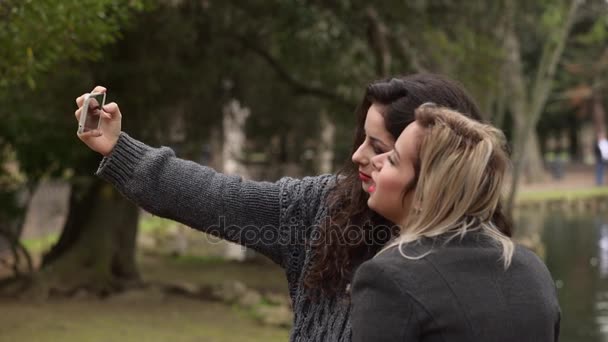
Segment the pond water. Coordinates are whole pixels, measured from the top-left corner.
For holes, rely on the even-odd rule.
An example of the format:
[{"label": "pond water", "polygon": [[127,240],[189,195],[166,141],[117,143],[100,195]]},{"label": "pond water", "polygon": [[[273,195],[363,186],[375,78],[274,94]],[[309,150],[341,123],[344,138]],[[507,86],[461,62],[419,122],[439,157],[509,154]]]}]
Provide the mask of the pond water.
[{"label": "pond water", "polygon": [[524,243],[530,246],[544,259],[556,282],[562,315],[560,342],[608,342],[608,213],[570,214],[562,212],[541,213],[522,213],[517,221],[516,237]]}]

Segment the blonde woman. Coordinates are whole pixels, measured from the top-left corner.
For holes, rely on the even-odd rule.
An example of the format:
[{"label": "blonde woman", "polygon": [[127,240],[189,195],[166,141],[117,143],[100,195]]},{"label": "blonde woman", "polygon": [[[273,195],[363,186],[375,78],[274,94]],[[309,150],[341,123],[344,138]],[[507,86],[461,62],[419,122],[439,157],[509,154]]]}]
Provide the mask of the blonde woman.
[{"label": "blonde woman", "polygon": [[355,275],[352,292],[352,312],[353,341],[400,341],[415,342],[502,341],[531,342],[558,341],[560,311],[552,278],[544,264],[531,252],[513,243],[510,238],[500,232],[492,218],[499,204],[506,173],[510,164],[504,135],[497,128],[468,119],[459,113],[427,103],[415,112],[415,121],[406,128],[397,140],[393,151],[373,157],[372,187],[368,201],[369,207],[402,227],[399,235],[372,259],[362,264]]}]

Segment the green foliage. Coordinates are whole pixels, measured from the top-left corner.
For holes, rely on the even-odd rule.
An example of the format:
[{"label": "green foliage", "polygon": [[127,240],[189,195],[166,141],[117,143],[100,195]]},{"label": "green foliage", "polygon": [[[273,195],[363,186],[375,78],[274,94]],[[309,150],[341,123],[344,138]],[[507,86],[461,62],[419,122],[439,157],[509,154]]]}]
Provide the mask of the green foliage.
[{"label": "green foliage", "polygon": [[[332,1],[238,0],[215,1],[89,0],[59,0],[19,1],[13,0],[0,3],[0,43],[4,48],[0,52],[0,144],[15,153],[22,171],[32,182],[46,175],[55,177],[90,176],[99,159],[75,138],[74,98],[99,83],[109,87],[108,100],[119,102],[124,115],[124,130],[153,145],[170,145],[183,155],[197,160],[213,126],[217,128],[226,99],[236,98],[251,111],[247,132],[257,150],[268,148],[277,138],[288,148],[286,161],[299,162],[303,151],[314,146],[320,128],[318,122],[320,111],[328,111],[338,125],[338,162],[348,159],[354,121],[352,113],[369,81],[385,76],[378,73],[376,49],[370,41],[369,9],[374,9],[387,30],[388,52],[392,57],[389,74],[405,74],[418,71],[420,66],[429,71],[443,73],[461,81],[486,108],[491,108],[502,85],[500,72],[504,59],[502,36],[506,0],[457,2],[441,0],[387,1],[381,5],[351,0]],[[531,1],[515,1],[517,30],[521,39],[526,74],[530,75],[537,65],[545,39],[549,39],[561,17],[566,0]],[[605,40],[606,21],[589,14],[590,26],[578,35],[576,48],[565,53],[581,57],[591,45],[600,46]],[[175,130],[183,131],[185,138],[175,137]],[[408,50],[398,45],[405,40],[408,44]]]},{"label": "green foliage", "polygon": [[598,44],[604,44],[608,39],[608,17],[604,16],[602,19],[600,16],[600,20],[596,20],[588,31],[580,34],[575,37],[576,42],[585,45],[590,46]]},{"label": "green foliage", "polygon": [[30,254],[36,255],[40,255],[46,252],[57,242],[59,238],[59,233],[55,232],[44,236],[33,238],[24,239],[21,241]]},{"label": "green foliage", "polygon": [[[85,156],[83,147],[78,148],[74,143],[74,117],[66,114],[74,111],[74,103],[63,99],[71,99],[88,87],[85,64],[101,57],[105,47],[120,37],[120,30],[134,13],[152,5],[148,0],[8,0],[0,2],[0,90],[0,180],[2,187],[0,194],[0,215],[5,223],[23,216],[24,209],[17,199],[18,192],[28,184],[33,185],[41,176],[48,175],[57,177],[68,174],[80,160],[92,160],[90,153]],[[9,171],[6,167],[10,163],[20,171]]]},{"label": "green foliage", "polygon": [[10,0],[0,3],[0,44],[3,48],[0,52],[0,90],[7,91],[6,88],[26,82],[30,88],[36,88],[38,76],[49,70],[59,62],[71,60],[94,60],[101,56],[102,48],[116,39],[120,28],[127,20],[132,11],[143,9],[144,0],[25,0]]}]

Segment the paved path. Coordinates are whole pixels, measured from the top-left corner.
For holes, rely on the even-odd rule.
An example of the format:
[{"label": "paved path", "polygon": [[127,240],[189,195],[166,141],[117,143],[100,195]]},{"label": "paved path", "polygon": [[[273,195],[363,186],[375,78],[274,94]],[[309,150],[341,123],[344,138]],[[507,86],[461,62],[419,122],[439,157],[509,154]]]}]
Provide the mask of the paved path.
[{"label": "paved path", "polygon": [[[539,182],[528,184],[522,182],[520,185],[520,192],[556,190],[571,190],[585,188],[592,188],[596,187],[595,180],[595,165],[571,165],[565,168],[564,178],[560,179],[555,179],[547,172],[543,180]],[[608,174],[606,174],[604,178],[604,187],[608,182]]]}]

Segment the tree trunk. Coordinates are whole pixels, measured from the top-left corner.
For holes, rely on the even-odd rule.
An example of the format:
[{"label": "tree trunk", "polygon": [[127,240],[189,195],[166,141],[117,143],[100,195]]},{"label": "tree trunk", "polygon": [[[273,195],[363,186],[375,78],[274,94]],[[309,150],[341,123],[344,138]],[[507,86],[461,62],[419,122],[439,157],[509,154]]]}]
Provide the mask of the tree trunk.
[{"label": "tree trunk", "polygon": [[378,13],[374,7],[368,6],[366,9],[366,16],[369,22],[368,31],[368,39],[371,50],[375,55],[376,63],[376,71],[379,77],[387,77],[390,73],[392,57],[387,37],[390,33],[388,28],[381,20]]},{"label": "tree trunk", "polygon": [[85,184],[75,183],[72,189],[68,217],[59,240],[43,258],[42,267],[36,278],[45,290],[69,294],[79,289],[83,288],[102,296],[120,290],[129,285],[139,284],[140,279],[135,260],[137,226],[139,212],[136,206],[120,194],[109,184],[97,178],[93,178]]},{"label": "tree trunk", "polygon": [[212,128],[210,134],[209,142],[210,158],[206,163],[215,170],[222,171],[223,165],[223,148],[222,129],[219,125]]},{"label": "tree trunk", "polygon": [[606,137],[605,118],[605,112],[602,101],[601,97],[598,92],[594,92],[592,99],[592,121],[595,128],[595,135],[597,140],[599,136],[600,137]]},{"label": "tree trunk", "polygon": [[[222,154],[223,166],[223,172],[227,174],[236,174],[244,178],[248,178],[247,170],[243,163],[243,152],[246,138],[245,135],[245,123],[250,114],[250,110],[246,107],[242,107],[237,99],[230,99],[223,109],[223,123],[224,141]],[[237,244],[232,243],[228,243],[225,253],[226,258],[231,260],[244,261],[248,256],[247,249]]]},{"label": "tree trunk", "polygon": [[[518,172],[524,176],[524,180],[526,183],[537,182],[543,179],[544,175],[544,168],[536,131],[531,131],[526,145],[521,155],[515,154],[513,155],[513,159],[519,161],[521,164],[521,169],[513,172]],[[513,141],[513,146],[517,146],[521,143],[521,132],[525,132],[527,124],[525,115],[526,111],[520,108],[527,108],[528,106],[524,104],[517,104],[518,100],[514,100],[511,104],[514,122],[515,133]]]},{"label": "tree trunk", "polygon": [[525,84],[519,42],[513,26],[513,6],[508,7],[507,16],[511,19],[511,24],[506,34],[505,41],[505,46],[507,53],[507,64],[510,83],[513,92],[511,102],[515,102],[512,112],[516,120],[521,120],[516,126],[513,142],[513,174],[511,188],[508,195],[506,211],[508,215],[512,215],[520,177],[525,166],[525,161],[530,140],[543,111],[552,87],[557,67],[562,55],[572,27],[582,1],[578,0],[572,0],[565,16],[564,24],[554,31],[554,36],[547,40],[533,83],[528,88]]},{"label": "tree trunk", "polygon": [[524,158],[525,158],[525,182],[530,183],[540,182],[545,178],[545,173],[543,161],[539,143],[538,139],[538,135],[534,129],[530,135]]},{"label": "tree trunk", "polygon": [[322,110],[320,115],[321,127],[321,136],[320,143],[318,146],[318,168],[319,174],[333,173],[334,149],[336,128],[334,123],[328,115],[326,110]]}]

